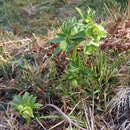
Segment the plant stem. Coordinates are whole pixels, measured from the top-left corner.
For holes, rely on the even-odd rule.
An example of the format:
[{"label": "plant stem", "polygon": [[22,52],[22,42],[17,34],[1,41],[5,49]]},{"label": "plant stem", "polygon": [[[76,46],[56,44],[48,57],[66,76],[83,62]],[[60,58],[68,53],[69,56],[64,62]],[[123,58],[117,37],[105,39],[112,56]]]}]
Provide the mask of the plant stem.
[{"label": "plant stem", "polygon": [[77,47],[79,46],[75,46],[72,53],[72,59],[75,61],[77,54]]}]

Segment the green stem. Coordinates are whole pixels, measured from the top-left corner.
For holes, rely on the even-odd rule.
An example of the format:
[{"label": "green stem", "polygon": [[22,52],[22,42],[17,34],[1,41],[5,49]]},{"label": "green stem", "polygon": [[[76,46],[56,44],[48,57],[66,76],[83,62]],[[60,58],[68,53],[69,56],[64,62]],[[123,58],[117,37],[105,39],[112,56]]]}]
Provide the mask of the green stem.
[{"label": "green stem", "polygon": [[30,122],[30,118],[27,118],[26,121],[26,125],[29,126]]},{"label": "green stem", "polygon": [[77,55],[77,50],[78,46],[75,46],[72,53],[72,59],[75,60]]}]

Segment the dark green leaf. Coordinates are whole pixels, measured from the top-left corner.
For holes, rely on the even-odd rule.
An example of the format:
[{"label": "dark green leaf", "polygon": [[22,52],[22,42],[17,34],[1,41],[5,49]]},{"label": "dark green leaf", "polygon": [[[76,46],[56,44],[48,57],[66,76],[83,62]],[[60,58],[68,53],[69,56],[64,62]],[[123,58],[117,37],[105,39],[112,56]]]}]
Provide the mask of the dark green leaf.
[{"label": "dark green leaf", "polygon": [[89,55],[93,53],[99,46],[99,44],[97,43],[93,43],[95,42],[91,41],[87,43],[86,44],[84,47],[84,53]]},{"label": "dark green leaf", "polygon": [[63,38],[56,38],[49,41],[51,43],[59,43],[63,41],[65,39]]},{"label": "dark green leaf", "polygon": [[61,42],[60,45],[61,50],[65,51],[67,48],[67,42],[65,40]]}]

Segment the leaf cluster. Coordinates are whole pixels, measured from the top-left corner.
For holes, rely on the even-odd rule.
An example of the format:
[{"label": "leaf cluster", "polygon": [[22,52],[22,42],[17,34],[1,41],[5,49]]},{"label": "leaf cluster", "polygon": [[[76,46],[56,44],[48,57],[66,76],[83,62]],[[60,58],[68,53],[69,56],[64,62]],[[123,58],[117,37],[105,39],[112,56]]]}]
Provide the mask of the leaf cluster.
[{"label": "leaf cluster", "polygon": [[36,109],[41,107],[42,105],[38,103],[36,103],[36,97],[35,97],[27,92],[25,92],[24,95],[20,96],[19,95],[15,96],[14,97],[12,101],[11,100],[10,104],[13,105],[14,109],[18,111],[20,115],[26,119],[34,118],[33,111],[33,109]]},{"label": "leaf cluster", "polygon": [[86,40],[88,40],[87,44],[86,42],[85,44],[83,48],[84,48],[84,53],[87,54],[92,54],[99,46],[99,42],[101,39],[102,38],[106,36],[106,32],[102,26],[95,23],[94,24],[94,20],[93,20],[95,12],[89,8],[87,12],[87,13],[82,12],[79,8],[76,7],[77,12],[80,14],[81,18],[79,19],[75,17],[66,19],[62,24],[60,28],[60,33],[57,33],[57,35],[58,37],[50,41],[52,42],[56,42],[60,43],[59,47],[61,50],[69,52],[75,50],[80,43]]}]

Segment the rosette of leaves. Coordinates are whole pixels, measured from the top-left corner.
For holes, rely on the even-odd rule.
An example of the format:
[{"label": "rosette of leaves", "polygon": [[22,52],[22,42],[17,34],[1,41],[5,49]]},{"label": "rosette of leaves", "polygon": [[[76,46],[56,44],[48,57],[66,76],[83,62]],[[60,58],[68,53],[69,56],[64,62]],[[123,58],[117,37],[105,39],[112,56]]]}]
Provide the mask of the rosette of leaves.
[{"label": "rosette of leaves", "polygon": [[25,92],[24,95],[21,96],[17,95],[19,96],[14,96],[12,101],[10,103],[16,111],[18,111],[20,115],[28,121],[31,119],[29,118],[34,118],[33,111],[34,109],[38,109],[38,108],[42,107],[42,104],[36,103],[36,97],[35,97],[27,92]]},{"label": "rosette of leaves", "polygon": [[65,20],[64,21],[62,24],[60,28],[60,33],[57,33],[57,38],[51,40],[51,42],[55,42],[60,43],[59,46],[59,47],[61,50],[69,52],[72,48],[73,48],[79,43],[85,39],[81,39],[84,37],[79,36],[82,34],[77,34],[80,32],[84,30],[84,26],[81,21],[78,21],[76,17],[72,17],[74,18],[69,18]]},{"label": "rosette of leaves", "polygon": [[106,32],[102,26],[95,23],[94,24],[94,20],[93,20],[95,12],[89,8],[87,12],[87,13],[82,12],[79,8],[76,8],[81,17],[81,19],[78,19],[75,17],[64,20],[60,28],[60,33],[57,34],[57,38],[56,38],[50,41],[59,43],[59,47],[62,51],[71,52],[73,53],[68,53],[73,57],[75,58],[76,57],[78,45],[85,40],[90,41],[85,44],[84,45],[84,53],[87,54],[91,54],[99,47],[99,43],[101,39],[102,38],[106,36]]},{"label": "rosette of leaves", "polygon": [[86,25],[86,27],[84,31],[85,33],[85,37],[90,39],[89,42],[87,42],[84,46],[84,53],[87,54],[91,54],[99,47],[99,43],[102,38],[106,37],[106,33],[107,34],[105,30],[102,25],[94,23],[94,19],[93,21],[95,15],[95,11],[94,11],[91,9],[89,7],[87,13],[85,13],[78,8],[76,8],[76,9],[80,15],[83,21],[84,25]]}]

